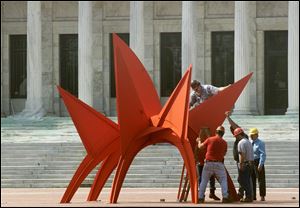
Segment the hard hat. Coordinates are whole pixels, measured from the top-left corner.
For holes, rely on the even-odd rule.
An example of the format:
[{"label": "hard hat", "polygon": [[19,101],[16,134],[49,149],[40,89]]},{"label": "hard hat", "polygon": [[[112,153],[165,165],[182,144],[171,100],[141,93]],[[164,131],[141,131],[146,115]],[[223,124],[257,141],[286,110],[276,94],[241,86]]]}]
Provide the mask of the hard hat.
[{"label": "hard hat", "polygon": [[249,132],[249,136],[250,135],[258,134],[258,132],[257,128],[251,128]]},{"label": "hard hat", "polygon": [[241,128],[236,128],[234,131],[234,136],[238,136],[240,134],[244,132]]},{"label": "hard hat", "polygon": [[223,126],[218,126],[216,130],[216,131],[220,131],[225,132],[225,130]]}]

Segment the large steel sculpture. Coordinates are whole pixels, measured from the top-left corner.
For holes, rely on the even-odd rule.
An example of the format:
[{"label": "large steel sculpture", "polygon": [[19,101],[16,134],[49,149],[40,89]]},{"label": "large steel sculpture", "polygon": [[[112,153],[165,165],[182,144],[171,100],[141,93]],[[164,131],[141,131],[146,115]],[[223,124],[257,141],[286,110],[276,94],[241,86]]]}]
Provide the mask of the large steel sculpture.
[{"label": "large steel sculpture", "polygon": [[97,199],[109,176],[117,167],[113,183],[110,198],[110,203],[116,203],[120,192],[121,187],[131,163],[138,152],[149,145],[160,143],[169,143],[177,147],[182,157],[190,179],[192,203],[197,203],[198,198],[195,162],[192,148],[195,144],[195,140],[199,131],[204,126],[208,126],[213,132],[225,119],[224,112],[230,110],[251,76],[250,74],[225,90],[214,96],[193,110],[189,111],[189,100],[191,73],[192,67],[190,66],[180,81],[167,102],[164,107],[161,106],[160,101],[153,84],[143,65],[127,45],[114,33],[113,39],[118,119],[118,125],[86,104],[59,87],[58,88],[86,150],[87,154],[79,166],[61,200],[61,203],[69,203],[80,185],[88,175],[97,165],[102,163],[96,175],[88,197],[89,202]]}]

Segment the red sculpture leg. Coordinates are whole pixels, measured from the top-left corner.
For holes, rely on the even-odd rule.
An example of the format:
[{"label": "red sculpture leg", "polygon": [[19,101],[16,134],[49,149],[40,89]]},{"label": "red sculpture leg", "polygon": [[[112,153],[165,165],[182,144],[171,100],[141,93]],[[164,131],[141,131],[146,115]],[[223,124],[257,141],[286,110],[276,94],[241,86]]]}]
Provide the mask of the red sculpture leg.
[{"label": "red sculpture leg", "polygon": [[228,189],[229,197],[234,201],[239,201],[239,198],[237,193],[233,182],[226,168],[225,168],[227,176]]},{"label": "red sculpture leg", "polygon": [[116,172],[116,177],[114,178],[112,191],[110,199],[110,203],[117,203],[117,199],[118,199],[121,188],[130,165],[132,162],[134,158],[134,155],[130,155],[130,153],[127,153],[129,154],[125,156],[120,163],[120,167],[119,165]]},{"label": "red sculpture leg", "polygon": [[184,160],[185,165],[190,179],[192,199],[192,203],[197,203],[198,199],[197,194],[198,187],[196,182],[197,180],[195,162],[192,148],[187,138],[188,123],[189,109],[189,95],[191,75],[191,65],[187,70],[185,74],[178,84],[162,110],[158,116],[153,116],[151,119],[154,126],[159,126],[172,129],[176,133],[177,137],[168,137],[171,141],[179,150]]},{"label": "red sculpture leg", "polygon": [[83,181],[98,163],[95,163],[95,161],[91,156],[87,155],[81,163],[79,167],[75,173],[64,194],[61,200],[61,203],[69,203],[75,193]]},{"label": "red sculpture leg", "polygon": [[[120,137],[119,131],[119,127],[113,122],[84,103],[66,91],[59,87],[58,89],[72,118],[75,125],[84,145],[87,151],[87,155],[85,159],[84,159],[75,173],[60,203],[69,203],[78,188],[83,181],[92,170],[105,158],[113,152],[115,152],[120,149],[119,142],[120,142],[118,138]],[[100,141],[99,139],[99,134],[103,135],[102,136]],[[98,127],[99,124],[101,128]]]},{"label": "red sculpture leg", "polygon": [[116,167],[118,163],[118,161],[120,157],[120,153],[116,153],[116,152],[110,155],[102,162],[101,166],[98,171],[96,175],[92,186],[88,197],[87,201],[96,201],[107,180],[113,171]]},{"label": "red sculpture leg", "polygon": [[112,153],[110,152],[115,152],[119,149],[117,147],[118,141],[119,140],[116,140],[108,146],[102,153],[98,155],[94,158],[92,156],[88,155],[87,155],[78,168],[73,177],[61,201],[61,203],[69,203],[75,193],[79,187],[80,185],[92,170],[103,160],[108,156],[105,155],[109,155]]},{"label": "red sculpture leg", "polygon": [[[192,197],[191,196],[193,204],[194,203],[198,203],[198,186],[197,179],[196,168],[194,158],[194,155],[190,145],[187,141],[184,141],[183,145],[187,156],[186,160],[184,161],[186,165],[188,172],[189,179],[191,191]],[[193,159],[191,159],[192,157]]]},{"label": "red sculpture leg", "polygon": [[182,183],[184,177],[185,165],[183,164],[181,175],[179,186],[177,197],[177,200],[181,199],[180,198],[181,189]]}]

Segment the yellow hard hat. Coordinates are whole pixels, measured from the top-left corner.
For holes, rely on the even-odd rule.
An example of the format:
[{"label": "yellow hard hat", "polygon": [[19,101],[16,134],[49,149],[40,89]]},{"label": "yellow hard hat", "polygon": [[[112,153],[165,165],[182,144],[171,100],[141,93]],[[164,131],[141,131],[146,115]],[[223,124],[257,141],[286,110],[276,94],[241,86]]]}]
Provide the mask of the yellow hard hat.
[{"label": "yellow hard hat", "polygon": [[250,135],[258,134],[258,132],[257,128],[251,128],[249,132],[249,136]]}]

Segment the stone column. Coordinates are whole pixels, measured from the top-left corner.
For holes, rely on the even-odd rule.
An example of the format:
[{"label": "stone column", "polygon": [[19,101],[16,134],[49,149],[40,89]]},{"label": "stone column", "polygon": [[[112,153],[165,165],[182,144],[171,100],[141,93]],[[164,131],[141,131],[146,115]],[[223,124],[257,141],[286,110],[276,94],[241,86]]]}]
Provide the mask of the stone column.
[{"label": "stone column", "polygon": [[3,34],[2,30],[3,31],[2,27],[3,23],[2,25],[3,15],[4,4],[1,0],[1,117],[4,117],[5,113],[4,115],[3,104],[3,91],[2,93],[3,84],[2,80],[3,74],[3,39],[2,35],[3,37],[2,32]]},{"label": "stone column", "polygon": [[[197,30],[196,6],[197,2],[193,1],[183,1],[182,4],[182,75],[183,75],[190,64],[194,65],[193,66],[192,79],[196,79],[195,75],[197,70],[198,71],[202,69],[196,68],[196,64],[197,50],[196,44],[197,44],[196,36]],[[201,80],[204,80],[203,76]],[[198,79],[200,78],[199,76]]]},{"label": "stone column", "polygon": [[25,105],[25,109],[20,113],[15,116],[16,119],[39,119],[45,115],[46,113],[43,107],[42,96],[42,42],[42,36],[41,29],[42,25],[41,16],[41,1],[28,1],[27,4],[27,99]]},{"label": "stone column", "polygon": [[[254,71],[253,64],[252,66],[251,62],[254,56],[250,53],[253,52],[252,48],[255,37],[255,18],[251,15],[251,11],[250,2],[236,1],[235,4],[235,14],[234,49],[234,73],[235,81],[237,81],[248,74],[250,71]],[[251,101],[250,97],[253,90],[250,86],[252,82],[249,82],[240,96],[235,105],[234,112],[236,114],[251,114]]]},{"label": "stone column", "polygon": [[289,1],[288,25],[288,108],[286,114],[295,115],[299,115],[299,2],[297,1]]},{"label": "stone column", "polygon": [[153,30],[153,1],[130,1],[130,48],[133,50],[145,67],[151,78],[153,79],[153,68],[154,62],[153,55],[154,57],[153,49],[154,51]]},{"label": "stone column", "polygon": [[78,89],[79,99],[91,106],[93,106],[93,78],[92,57],[93,45],[92,22],[92,1],[79,1],[78,27],[78,48],[79,52],[78,57]]},{"label": "stone column", "polygon": [[142,1],[130,1],[130,47],[135,53],[143,64],[144,61],[144,2]]}]

